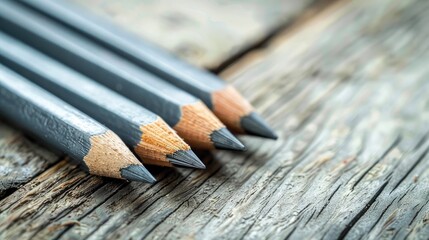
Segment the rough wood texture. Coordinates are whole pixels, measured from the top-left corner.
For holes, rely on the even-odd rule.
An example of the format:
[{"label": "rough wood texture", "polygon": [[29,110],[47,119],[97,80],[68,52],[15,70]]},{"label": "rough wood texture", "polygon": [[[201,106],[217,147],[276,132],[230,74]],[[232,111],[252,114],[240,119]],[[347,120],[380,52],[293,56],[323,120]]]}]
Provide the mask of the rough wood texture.
[{"label": "rough wood texture", "polygon": [[0,198],[12,193],[19,187],[38,175],[51,165],[58,160],[59,156],[48,151],[33,143],[23,136],[19,131],[7,126],[4,122],[0,121]]},{"label": "rough wood texture", "polygon": [[281,139],[275,142],[250,138],[242,138],[250,150],[243,154],[220,152],[204,157],[208,170],[196,171],[187,169],[171,170],[154,169],[160,182],[154,185],[108,181],[95,177],[89,177],[71,165],[60,162],[0,202],[0,238],[19,236],[21,240],[33,237],[67,239],[86,238],[90,239],[127,237],[133,239],[149,238],[232,239],[290,238],[335,239],[344,237],[348,239],[411,238],[426,239],[429,234],[429,94],[427,63],[429,59],[428,22],[429,1],[423,0],[397,1],[393,0],[356,0],[336,4],[322,14],[276,39],[269,47],[242,60],[225,74],[277,128]]},{"label": "rough wood texture", "polygon": [[129,0],[123,1],[95,0],[91,1],[81,0],[71,0],[94,11],[100,15],[110,18],[114,21],[153,42],[173,52],[192,63],[207,68],[217,68],[227,59],[244,50],[281,26],[289,23],[307,7],[312,4],[315,0],[298,0],[240,1],[206,0],[201,1],[189,0],[177,2],[169,0],[154,1],[150,0],[140,1]]}]

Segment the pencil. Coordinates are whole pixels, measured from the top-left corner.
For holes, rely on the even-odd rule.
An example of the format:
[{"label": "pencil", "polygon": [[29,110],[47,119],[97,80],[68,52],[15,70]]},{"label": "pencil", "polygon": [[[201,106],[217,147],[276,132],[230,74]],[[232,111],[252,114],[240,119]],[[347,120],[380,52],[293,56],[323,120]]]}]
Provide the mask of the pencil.
[{"label": "pencil", "polygon": [[32,46],[98,82],[110,88],[143,106],[162,117],[193,148],[210,149],[216,148],[220,149],[241,150],[245,148],[226,128],[199,99],[165,82],[161,79],[143,70],[105,49],[98,46],[38,14],[25,9],[10,1],[2,1],[0,9],[0,26],[1,30]]},{"label": "pencil", "polygon": [[154,178],[134,156],[116,134],[106,128],[102,125],[83,114],[59,99],[21,77],[0,64],[0,109],[2,116],[30,133],[44,142],[64,152],[80,163],[91,174],[122,179],[132,181],[155,182]]},{"label": "pencil", "polygon": [[161,118],[131,101],[57,62],[12,38],[0,33],[0,62],[21,75],[52,93],[111,129],[142,159],[143,163],[164,166],[171,166],[175,165],[199,168],[205,168],[204,164],[197,157],[190,148]]},{"label": "pencil", "polygon": [[63,1],[40,0],[38,1],[23,1],[24,4],[39,12],[44,14],[68,27],[145,69],[161,77],[176,86],[198,97],[214,112],[217,117],[233,131],[239,133],[245,133],[267,138],[276,139],[277,135],[255,111],[248,101],[232,86],[227,84],[215,75],[192,66],[178,59],[162,50],[139,38],[125,31],[103,19],[98,18],[83,9]]}]

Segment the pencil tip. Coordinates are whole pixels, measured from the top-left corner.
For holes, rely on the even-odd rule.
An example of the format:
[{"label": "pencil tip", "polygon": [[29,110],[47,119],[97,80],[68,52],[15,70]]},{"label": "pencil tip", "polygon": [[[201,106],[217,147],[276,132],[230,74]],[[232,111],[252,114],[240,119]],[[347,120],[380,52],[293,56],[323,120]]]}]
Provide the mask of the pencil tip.
[{"label": "pencil tip", "polygon": [[246,147],[233,135],[225,128],[221,128],[219,129],[214,131],[210,136],[212,142],[217,149],[234,150],[242,151],[246,150]]},{"label": "pencil tip", "polygon": [[257,136],[276,140],[278,137],[276,134],[267,124],[257,113],[253,112],[241,118],[241,126],[247,134],[248,133]]},{"label": "pencil tip", "polygon": [[127,167],[122,169],[121,170],[121,176],[127,180],[130,181],[136,181],[143,182],[154,183],[157,181],[156,180],[143,165],[131,165]]},{"label": "pencil tip", "polygon": [[206,167],[197,156],[196,156],[192,150],[179,150],[169,155],[168,154],[167,158],[170,162],[176,165],[188,167],[191,167],[199,169],[205,169]]}]

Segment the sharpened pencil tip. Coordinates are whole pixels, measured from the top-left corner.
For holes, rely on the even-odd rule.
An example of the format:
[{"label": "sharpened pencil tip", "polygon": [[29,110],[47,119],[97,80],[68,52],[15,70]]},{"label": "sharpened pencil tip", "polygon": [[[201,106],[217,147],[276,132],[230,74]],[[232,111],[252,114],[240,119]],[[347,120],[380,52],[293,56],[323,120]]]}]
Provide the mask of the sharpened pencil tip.
[{"label": "sharpened pencil tip", "polygon": [[206,167],[201,161],[195,154],[192,150],[179,150],[174,153],[167,156],[167,159],[172,163],[179,166],[190,167],[196,168],[199,169],[205,169]]},{"label": "sharpened pencil tip", "polygon": [[220,128],[212,133],[210,136],[212,142],[217,149],[232,150],[242,151],[246,150],[246,147],[230,132],[225,128]]},{"label": "sharpened pencil tip", "polygon": [[127,180],[130,181],[136,181],[143,182],[154,183],[157,181],[156,180],[143,165],[131,165],[127,167],[122,169],[121,170],[121,176]]},{"label": "sharpened pencil tip", "polygon": [[253,112],[241,118],[241,126],[244,130],[245,132],[256,136],[272,139],[277,139],[278,137],[276,134],[267,124],[257,113]]}]

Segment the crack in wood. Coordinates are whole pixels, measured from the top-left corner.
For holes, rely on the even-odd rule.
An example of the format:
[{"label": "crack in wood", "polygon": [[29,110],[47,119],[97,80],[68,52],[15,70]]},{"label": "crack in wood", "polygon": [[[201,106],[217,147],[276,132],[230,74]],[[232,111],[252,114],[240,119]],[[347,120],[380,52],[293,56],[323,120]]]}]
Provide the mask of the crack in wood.
[{"label": "crack in wood", "polygon": [[379,189],[365,206],[365,207],[356,214],[349,223],[347,223],[344,229],[340,234],[337,239],[344,239],[347,235],[350,230],[362,217],[362,216],[366,214],[368,210],[382,192],[389,182],[390,181],[386,181]]}]

